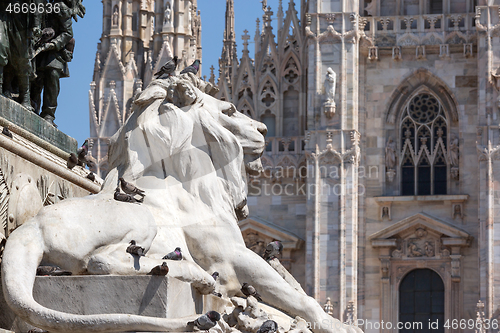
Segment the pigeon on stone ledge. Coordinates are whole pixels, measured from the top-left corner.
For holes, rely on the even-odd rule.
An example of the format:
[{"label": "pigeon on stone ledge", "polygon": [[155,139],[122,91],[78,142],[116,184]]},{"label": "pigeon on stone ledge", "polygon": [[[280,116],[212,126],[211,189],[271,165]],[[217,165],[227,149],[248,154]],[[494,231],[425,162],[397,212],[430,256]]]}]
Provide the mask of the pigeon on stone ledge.
[{"label": "pigeon on stone ledge", "polygon": [[95,174],[92,172],[91,172],[85,177],[88,179],[92,181],[93,183],[95,180]]},{"label": "pigeon on stone ledge", "polygon": [[70,155],[67,161],[67,166],[69,169],[73,169],[78,163],[78,158],[76,154],[74,153],[70,153]]},{"label": "pigeon on stone ledge", "polygon": [[138,245],[136,245],[136,241],[135,240],[131,240],[128,247],[127,246],[126,252],[131,254],[140,256],[144,256],[145,250],[144,248]]},{"label": "pigeon on stone ledge", "polygon": [[3,127],[2,134],[3,134],[8,137],[12,139],[13,137],[12,133],[9,130],[7,126],[5,127]]},{"label": "pigeon on stone ledge", "polygon": [[180,246],[179,248],[178,246],[175,250],[169,253],[162,258],[162,259],[173,260],[182,260],[182,255]]},{"label": "pigeon on stone ledge", "polygon": [[219,274],[217,271],[212,274],[212,278],[216,281],[219,276]]},{"label": "pigeon on stone ledge", "polygon": [[275,241],[269,243],[267,246],[264,254],[263,257],[265,260],[269,260],[274,258],[278,255],[282,253],[283,249],[283,244],[279,241],[275,240]]},{"label": "pigeon on stone ledge", "polygon": [[132,196],[128,194],[122,193],[121,194],[120,190],[118,186],[115,190],[114,197],[115,200],[123,202],[136,203],[141,203],[143,202],[143,198],[139,199],[136,199]]},{"label": "pigeon on stone ledge", "polygon": [[171,60],[167,61],[160,69],[157,73],[153,74],[157,77],[155,78],[158,78],[165,74],[168,74],[169,76],[176,70],[178,62],[178,57],[176,56],[174,56]]},{"label": "pigeon on stone ledge", "polygon": [[48,331],[37,328],[32,328],[34,329],[31,329],[27,332],[30,333],[48,333]]},{"label": "pigeon on stone ledge", "polygon": [[120,177],[119,179],[121,187],[121,188],[126,194],[131,195],[135,195],[137,194],[143,197],[145,196],[145,192],[142,190],[136,187],[132,184],[125,181],[124,178]]},{"label": "pigeon on stone ledge", "polygon": [[248,296],[252,296],[256,298],[258,301],[262,302],[261,296],[258,293],[254,287],[245,282],[246,283],[243,283],[241,290],[244,295],[248,297]]},{"label": "pigeon on stone ledge", "polygon": [[278,325],[275,321],[271,320],[266,320],[257,331],[257,333],[273,333],[277,331],[278,329]]},{"label": "pigeon on stone ledge", "polygon": [[57,266],[38,266],[37,270],[36,275],[41,276],[68,276],[72,275],[72,272],[63,270],[59,267]]},{"label": "pigeon on stone ledge", "polygon": [[84,167],[85,167],[85,165],[90,169],[96,168],[95,167],[95,163],[91,161],[87,155],[88,153],[88,140],[85,140],[85,141],[80,148],[79,147],[77,151],[78,161],[78,165]]},{"label": "pigeon on stone ledge", "polygon": [[180,73],[180,74],[191,73],[195,74],[195,76],[198,72],[200,64],[200,60],[196,59],[191,65],[183,69]]},{"label": "pigeon on stone ledge", "polygon": [[88,152],[88,140],[85,140],[85,141],[80,148],[78,148],[77,152],[78,160],[79,164],[77,165],[84,166],[85,164],[87,159],[86,156]]},{"label": "pigeon on stone ledge", "polygon": [[164,276],[168,274],[169,270],[169,269],[166,262],[163,262],[162,265],[158,265],[154,267],[153,268],[148,274],[149,275]]},{"label": "pigeon on stone ledge", "polygon": [[190,326],[194,326],[202,330],[208,330],[216,325],[216,322],[220,320],[221,317],[219,313],[215,311],[210,311],[205,314],[201,316],[194,321],[189,322],[186,324]]}]

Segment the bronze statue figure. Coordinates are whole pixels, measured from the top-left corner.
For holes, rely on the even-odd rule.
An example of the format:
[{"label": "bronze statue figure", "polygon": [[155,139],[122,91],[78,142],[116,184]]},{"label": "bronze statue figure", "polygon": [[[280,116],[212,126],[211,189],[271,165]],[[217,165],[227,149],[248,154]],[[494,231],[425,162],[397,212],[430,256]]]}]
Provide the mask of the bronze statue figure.
[{"label": "bronze statue figure", "polygon": [[[0,94],[10,98],[16,98],[25,108],[38,114],[41,107],[40,116],[55,126],[54,122],[57,105],[57,98],[60,90],[59,81],[60,77],[69,77],[68,63],[72,60],[75,42],[73,37],[72,24],[72,19],[77,20],[77,16],[83,17],[85,13],[85,8],[82,4],[82,0],[0,0]],[[42,90],[43,92],[43,106],[42,103]]]},{"label": "bronze statue figure", "polygon": [[[34,75],[31,63],[32,41],[40,35],[40,14],[35,11],[34,13],[26,12],[12,13],[12,8],[16,8],[24,4],[33,4],[36,6],[44,0],[13,0],[11,1],[0,1],[0,93],[9,96],[12,94],[12,80],[16,79],[19,93],[19,101],[23,106],[29,110],[33,110],[30,101],[30,78]],[[4,76],[4,67],[10,66],[10,75]]]},{"label": "bronze statue figure", "polygon": [[[59,11],[46,12],[43,17],[42,24],[43,31],[42,38],[45,36],[46,41],[35,50],[36,78],[32,84],[31,97],[33,105],[37,113],[41,106],[41,111],[40,116],[50,123],[55,126],[54,122],[57,105],[57,100],[60,90],[60,86],[59,79],[63,77],[69,77],[68,62],[72,61],[75,42],[73,37],[72,22],[72,18],[77,19],[77,15],[83,18],[85,13],[85,9],[81,3],[82,0],[52,0],[52,5],[60,7]],[[43,91],[43,106],[42,103],[42,89]]]}]

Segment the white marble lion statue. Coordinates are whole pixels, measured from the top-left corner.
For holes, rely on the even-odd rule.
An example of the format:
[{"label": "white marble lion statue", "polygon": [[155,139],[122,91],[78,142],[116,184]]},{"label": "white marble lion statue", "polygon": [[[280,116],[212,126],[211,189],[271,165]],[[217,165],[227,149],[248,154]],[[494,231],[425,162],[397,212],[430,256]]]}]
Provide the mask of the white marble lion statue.
[{"label": "white marble lion statue", "polygon": [[[186,74],[153,81],[136,99],[133,113],[112,139],[109,154],[110,171],[99,194],[66,200],[54,205],[45,207],[32,219],[17,229],[10,235],[3,254],[2,275],[3,291],[9,306],[23,320],[37,327],[54,332],[187,331],[185,318],[172,319],[120,314],[76,315],[48,309],[35,301],[32,293],[37,267],[41,264],[57,265],[76,274],[121,274],[128,275],[147,274],[154,267],[164,262],[161,258],[175,247],[181,247],[186,260],[168,262],[170,276],[192,283],[201,293],[207,294],[213,291],[215,282],[211,275],[215,271],[219,272],[218,291],[229,297],[239,294],[242,283],[249,282],[258,290],[264,302],[291,315],[300,317],[311,323],[323,323],[315,332],[355,332],[358,328],[344,327],[339,329],[338,321],[326,314],[316,300],[295,289],[258,255],[246,248],[236,221],[247,216],[246,195],[246,173],[259,173],[262,167],[260,160],[265,144],[266,127],[237,111],[233,104],[216,99],[205,92],[210,89],[205,82],[192,75]],[[144,190],[146,195],[142,204],[127,203],[114,200],[113,195],[120,176]],[[137,260],[125,251],[131,239],[146,249],[146,255]]]}]

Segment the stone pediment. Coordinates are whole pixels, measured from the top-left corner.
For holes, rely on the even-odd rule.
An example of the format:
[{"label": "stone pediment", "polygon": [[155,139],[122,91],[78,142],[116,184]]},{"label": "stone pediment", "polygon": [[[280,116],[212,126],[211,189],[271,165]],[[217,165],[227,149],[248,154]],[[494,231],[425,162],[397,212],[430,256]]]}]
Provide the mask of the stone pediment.
[{"label": "stone pediment", "polygon": [[460,248],[469,246],[472,238],[468,233],[446,222],[423,213],[419,213],[402,220],[382,230],[371,235],[369,239],[373,247],[384,248],[396,248],[390,253],[393,258],[409,258],[428,257],[437,258],[446,257],[452,254],[459,254]]},{"label": "stone pediment", "polygon": [[300,249],[304,241],[300,238],[287,230],[270,222],[257,217],[250,217],[238,223],[245,242],[246,246],[258,254],[262,256],[268,243],[278,239],[283,245],[283,255],[282,260],[285,267],[287,267],[290,260],[291,251]]}]

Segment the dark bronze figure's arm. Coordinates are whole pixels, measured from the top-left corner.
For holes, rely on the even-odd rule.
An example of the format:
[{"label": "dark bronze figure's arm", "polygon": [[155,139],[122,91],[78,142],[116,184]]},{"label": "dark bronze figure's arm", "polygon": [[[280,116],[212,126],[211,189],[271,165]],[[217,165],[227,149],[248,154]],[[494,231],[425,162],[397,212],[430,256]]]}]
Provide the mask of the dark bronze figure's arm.
[{"label": "dark bronze figure's arm", "polygon": [[54,50],[59,51],[65,47],[73,37],[72,22],[72,16],[71,9],[66,6],[62,1],[61,4],[61,12],[52,15],[57,15],[60,23],[60,34],[50,41],[54,44]]}]

